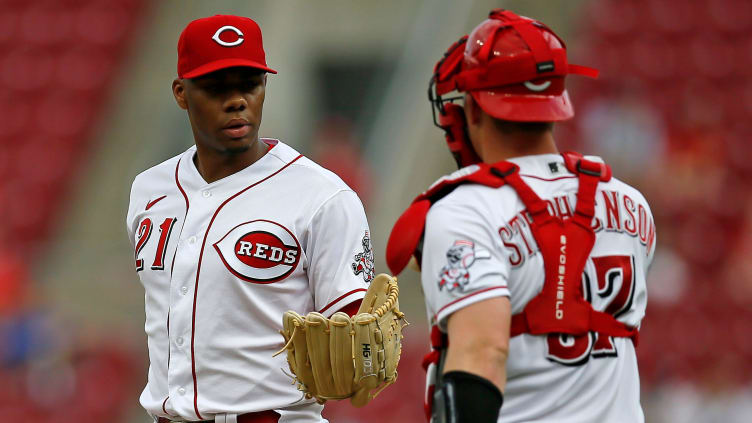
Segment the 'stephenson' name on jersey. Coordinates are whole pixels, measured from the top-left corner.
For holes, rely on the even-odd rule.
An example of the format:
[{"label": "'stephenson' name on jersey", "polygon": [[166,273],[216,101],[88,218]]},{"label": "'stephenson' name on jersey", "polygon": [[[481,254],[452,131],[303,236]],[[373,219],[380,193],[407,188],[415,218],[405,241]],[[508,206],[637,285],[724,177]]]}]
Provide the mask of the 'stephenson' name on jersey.
[{"label": "'stephenson' name on jersey", "polygon": [[[645,255],[650,252],[655,241],[655,225],[653,219],[645,205],[618,191],[603,190],[596,195],[596,205],[602,202],[605,207],[605,216],[595,216],[592,226],[595,232],[605,231],[625,234],[634,237],[638,237],[641,244],[646,246]],[[526,257],[530,257],[538,252],[538,248],[530,230],[531,216],[524,210],[517,214],[498,230],[503,244],[510,252],[509,261],[512,266],[516,267],[524,264]],[[546,200],[550,212],[562,218],[573,217],[576,201],[576,192],[567,195],[557,196],[550,200]]]}]

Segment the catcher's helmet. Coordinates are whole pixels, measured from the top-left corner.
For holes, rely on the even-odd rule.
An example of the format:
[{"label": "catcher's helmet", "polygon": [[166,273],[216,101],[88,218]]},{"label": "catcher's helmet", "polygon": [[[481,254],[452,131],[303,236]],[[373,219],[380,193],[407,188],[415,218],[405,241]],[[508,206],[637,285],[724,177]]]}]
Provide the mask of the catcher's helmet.
[{"label": "catcher's helmet", "polygon": [[469,37],[465,36],[451,46],[442,59],[436,64],[429,88],[429,98],[439,113],[438,122],[434,110],[434,122],[447,132],[447,143],[461,167],[480,161],[472,149],[465,135],[464,114],[460,106],[450,103],[460,97],[441,98],[451,91],[469,92],[484,112],[496,118],[509,121],[546,122],[566,120],[573,116],[574,112],[564,85],[564,78],[568,73],[596,77],[598,73],[595,69],[568,64],[565,44],[553,31],[541,22],[500,9],[490,11],[489,18],[476,27]]}]

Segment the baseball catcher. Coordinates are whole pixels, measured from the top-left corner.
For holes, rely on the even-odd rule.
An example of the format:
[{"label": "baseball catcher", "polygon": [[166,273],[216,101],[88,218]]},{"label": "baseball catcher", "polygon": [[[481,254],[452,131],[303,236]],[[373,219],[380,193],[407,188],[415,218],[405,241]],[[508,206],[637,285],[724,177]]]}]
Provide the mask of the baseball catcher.
[{"label": "baseball catcher", "polygon": [[402,328],[407,324],[403,313],[399,310],[398,297],[399,291],[396,278],[385,274],[379,274],[372,281],[356,315],[352,317],[343,312],[338,312],[327,318],[319,312],[309,312],[305,317],[291,310],[284,313],[282,334],[286,345],[275,356],[286,350],[288,363],[294,382],[307,398],[315,398],[321,405],[328,400],[338,400],[348,398],[355,407],[363,407],[380,392],[397,379],[397,367],[401,352]]},{"label": "baseball catcher", "polygon": [[461,169],[440,179],[416,199],[395,224],[387,246],[386,257],[390,270],[397,275],[413,258],[419,266],[427,311],[431,322],[431,350],[422,363],[428,374],[424,406],[430,423],[556,422],[561,423],[637,423],[646,421],[639,401],[640,389],[636,347],[647,300],[647,272],[656,249],[655,227],[648,202],[639,191],[614,177],[603,158],[559,151],[553,134],[554,123],[572,118],[575,113],[564,84],[567,75],[598,76],[598,70],[569,63],[564,41],[544,23],[497,8],[469,34],[453,44],[435,66],[428,90],[436,125],[445,130],[446,140]]}]

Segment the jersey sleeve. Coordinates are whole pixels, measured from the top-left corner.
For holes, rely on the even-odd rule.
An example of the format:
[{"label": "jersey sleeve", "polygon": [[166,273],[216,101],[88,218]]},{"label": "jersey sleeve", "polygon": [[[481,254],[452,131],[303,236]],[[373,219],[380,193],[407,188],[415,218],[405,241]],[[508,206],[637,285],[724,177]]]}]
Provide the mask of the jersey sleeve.
[{"label": "jersey sleeve", "polygon": [[135,201],[137,196],[136,183],[135,179],[131,187],[129,201],[128,209],[126,217],[126,229],[129,240],[132,247],[135,248],[135,238],[136,226],[135,219],[136,210],[134,206]]},{"label": "jersey sleeve", "polygon": [[654,257],[658,239],[657,236],[657,232],[655,222],[650,206],[646,203],[647,213],[649,217],[648,240],[647,250],[646,271],[649,269],[652,264]]},{"label": "jersey sleeve", "polygon": [[431,324],[437,324],[442,331],[446,331],[447,318],[456,311],[477,302],[498,296],[509,296],[507,282],[510,271],[508,261],[504,259],[501,246],[490,222],[475,209],[469,205],[440,203],[431,208],[426,221],[421,268],[421,278]]},{"label": "jersey sleeve", "polygon": [[307,271],[310,285],[314,298],[315,309],[328,317],[348,304],[363,298],[370,282],[374,276],[374,256],[368,224],[362,204],[356,194],[349,190],[342,190],[333,195],[315,213],[308,228],[309,233],[306,251],[309,264]]}]

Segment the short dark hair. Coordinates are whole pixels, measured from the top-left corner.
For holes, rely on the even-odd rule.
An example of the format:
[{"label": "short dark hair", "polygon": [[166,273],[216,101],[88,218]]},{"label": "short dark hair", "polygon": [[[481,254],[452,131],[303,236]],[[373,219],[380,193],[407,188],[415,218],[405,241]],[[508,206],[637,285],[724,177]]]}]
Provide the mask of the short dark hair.
[{"label": "short dark hair", "polygon": [[500,132],[505,133],[523,132],[529,134],[541,133],[553,130],[554,122],[531,122],[509,121],[494,118],[493,120],[495,125]]}]

